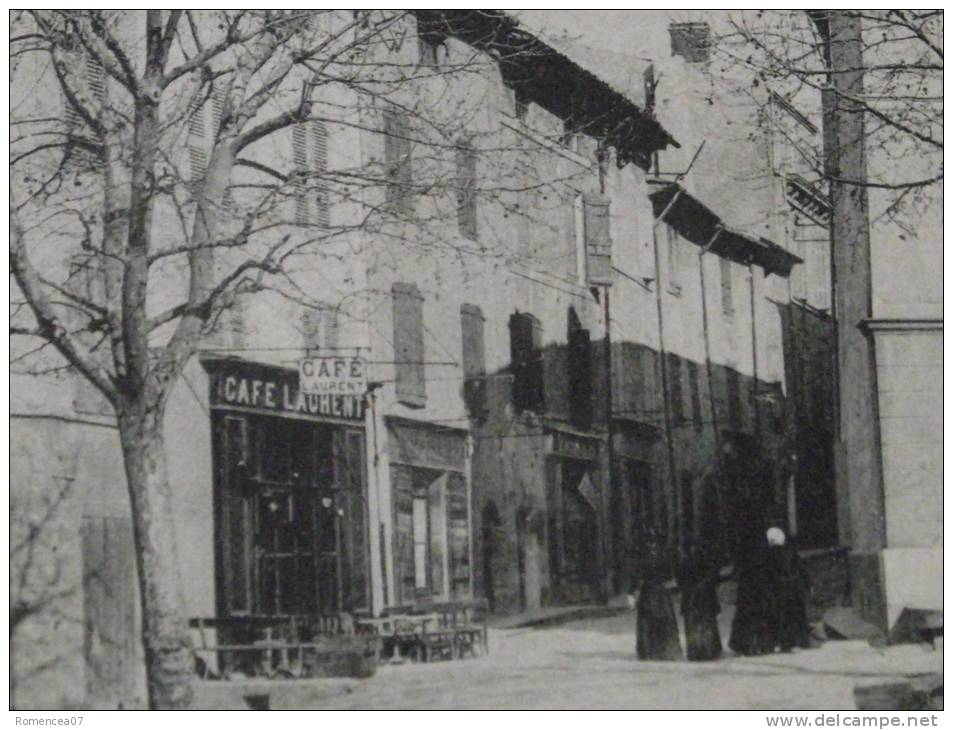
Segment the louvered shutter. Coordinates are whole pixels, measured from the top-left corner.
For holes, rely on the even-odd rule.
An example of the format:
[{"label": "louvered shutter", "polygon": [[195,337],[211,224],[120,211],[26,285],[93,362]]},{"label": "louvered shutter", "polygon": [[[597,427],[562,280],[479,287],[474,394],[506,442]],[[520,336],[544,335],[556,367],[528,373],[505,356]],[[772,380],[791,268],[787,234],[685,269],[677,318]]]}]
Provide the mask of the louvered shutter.
[{"label": "louvered shutter", "polygon": [[[219,137],[224,117],[225,93],[223,89],[219,88],[213,90],[211,98],[211,137],[213,144]],[[225,191],[222,201],[222,206],[227,209],[233,207],[233,200],[231,190],[229,186]]]},{"label": "louvered shutter", "polygon": [[321,325],[320,312],[311,308],[307,308],[301,312],[301,331],[304,348],[309,354],[321,348]]},{"label": "louvered shutter", "polygon": [[328,228],[330,224],[330,214],[328,190],[326,179],[328,167],[328,141],[327,128],[324,121],[315,120],[310,123],[310,148],[312,172],[315,176],[315,218],[314,223],[323,228]]},{"label": "louvered shutter", "polygon": [[295,210],[295,223],[302,226],[307,225],[311,222],[307,192],[307,176],[308,170],[307,147],[307,137],[305,125],[297,124],[292,127],[292,137],[293,191]]},{"label": "louvered shutter", "polygon": [[458,226],[461,234],[468,238],[477,239],[476,178],[476,155],[473,149],[466,145],[457,147],[456,153],[457,183],[457,210]]},{"label": "louvered shutter", "polygon": [[456,601],[470,598],[469,504],[466,479],[462,473],[449,472],[447,483],[448,500],[447,510],[449,534],[448,539],[450,582],[450,599]]},{"label": "louvered shutter", "polygon": [[227,311],[227,345],[230,349],[241,350],[245,349],[247,341],[246,310],[247,308],[245,300],[241,297],[237,297]]},{"label": "louvered shutter", "polygon": [[584,209],[584,228],[586,245],[588,282],[589,286],[612,286],[612,244],[610,232],[609,199],[605,196],[598,194],[586,194],[583,201]]},{"label": "louvered shutter", "polygon": [[486,408],[486,373],[485,362],[484,317],[479,306],[464,303],[461,307],[462,357],[464,383],[464,400],[471,418],[480,419],[484,417]]},{"label": "louvered shutter", "polygon": [[396,282],[392,286],[393,308],[393,341],[395,352],[395,365],[396,395],[399,402],[413,408],[421,408],[426,405],[425,360],[423,329],[423,298],[415,284]]},{"label": "louvered shutter", "polygon": [[412,182],[412,148],[409,136],[410,130],[406,116],[403,112],[388,110],[385,114],[385,129],[386,201],[395,211],[406,214],[411,213],[413,205]]}]

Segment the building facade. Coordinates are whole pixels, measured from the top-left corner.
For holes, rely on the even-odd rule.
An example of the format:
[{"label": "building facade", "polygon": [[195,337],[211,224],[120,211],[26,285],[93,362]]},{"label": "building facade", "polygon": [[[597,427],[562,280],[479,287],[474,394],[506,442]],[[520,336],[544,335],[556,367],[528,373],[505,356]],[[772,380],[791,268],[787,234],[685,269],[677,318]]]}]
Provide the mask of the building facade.
[{"label": "building facade", "polygon": [[[393,41],[372,51],[419,75],[383,100],[350,87],[323,101],[345,111],[321,125],[295,125],[252,152],[230,182],[228,221],[237,226],[250,189],[283,160],[285,182],[306,167],[322,184],[289,187],[282,211],[295,220],[290,241],[334,231],[326,246],[297,263],[294,290],[236,291],[170,394],[164,424],[178,553],[188,617],[379,614],[385,609],[485,597],[497,614],[551,605],[603,602],[632,588],[640,577],[642,541],[650,530],[663,534],[673,552],[715,534],[726,562],[748,529],[790,515],[792,389],[810,381],[790,378],[781,309],[791,306],[787,283],[801,261],[761,229],[746,230],[730,219],[700,181],[718,177],[717,169],[686,179],[664,173],[685,168],[658,152],[691,145],[663,113],[684,113],[676,97],[642,105],[499,13],[418,11],[400,19]],[[144,698],[137,609],[119,610],[109,596],[136,594],[132,547],[129,509],[114,418],[88,385],[34,374],[22,375],[12,425],[15,512],[22,517],[24,548],[15,554],[23,616],[12,639],[18,701],[26,705],[136,705]],[[218,121],[214,94],[190,111],[179,163],[184,180],[201,180]],[[364,376],[367,388],[307,393],[297,368],[308,357]],[[460,111],[450,140],[434,138],[423,122],[434,109]],[[159,265],[154,307],[175,304],[177,271]],[[53,695],[40,636],[55,637],[70,658],[56,666]],[[67,277],[95,300],[98,271],[77,264]],[[164,243],[174,246],[173,209],[158,207],[155,215]],[[356,191],[341,179],[351,170],[376,170],[375,183]],[[57,460],[43,460],[28,443],[55,439]],[[762,193],[741,188],[733,196],[760,210]],[[32,537],[55,523],[50,539]]]}]

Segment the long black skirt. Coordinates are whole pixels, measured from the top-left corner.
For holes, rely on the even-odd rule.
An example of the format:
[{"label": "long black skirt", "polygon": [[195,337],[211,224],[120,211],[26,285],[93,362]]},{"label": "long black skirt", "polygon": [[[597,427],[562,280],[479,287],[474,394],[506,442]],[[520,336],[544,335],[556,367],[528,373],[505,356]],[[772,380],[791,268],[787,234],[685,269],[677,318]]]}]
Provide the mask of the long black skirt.
[{"label": "long black skirt", "polygon": [[676,617],[671,598],[663,584],[650,582],[643,585],[637,601],[636,646],[638,659],[646,660],[677,661],[682,659],[682,654]]}]

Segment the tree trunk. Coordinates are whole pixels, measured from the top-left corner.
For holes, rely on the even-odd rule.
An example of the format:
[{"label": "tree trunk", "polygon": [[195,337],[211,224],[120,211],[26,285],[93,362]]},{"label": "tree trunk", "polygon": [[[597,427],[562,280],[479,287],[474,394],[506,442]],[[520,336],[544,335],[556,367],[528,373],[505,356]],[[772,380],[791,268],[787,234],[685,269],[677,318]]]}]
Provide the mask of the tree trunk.
[{"label": "tree trunk", "polygon": [[149,704],[151,709],[182,709],[191,706],[193,694],[194,662],[190,637],[184,611],[184,596],[176,547],[170,485],[167,479],[166,458],[162,428],[162,409],[135,403],[122,409],[119,419],[119,427],[132,511],[142,612],[142,635],[145,654]]}]

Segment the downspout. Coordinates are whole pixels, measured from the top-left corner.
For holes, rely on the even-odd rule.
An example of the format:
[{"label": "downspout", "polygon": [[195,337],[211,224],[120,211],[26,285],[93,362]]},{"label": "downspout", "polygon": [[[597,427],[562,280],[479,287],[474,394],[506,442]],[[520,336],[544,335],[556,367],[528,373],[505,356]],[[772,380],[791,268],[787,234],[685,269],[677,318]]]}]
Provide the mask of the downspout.
[{"label": "downspout", "polygon": [[[677,496],[678,486],[676,460],[675,455],[671,419],[668,400],[669,396],[669,389],[664,336],[664,325],[661,277],[657,228],[681,195],[682,191],[678,190],[662,212],[653,222],[652,230],[655,271],[656,296],[659,343],[660,371],[662,379],[663,393],[662,404],[670,473],[671,489],[672,498],[670,502],[674,503]],[[669,505],[669,522],[674,525],[677,503]],[[673,536],[673,530],[667,530],[669,547]]]},{"label": "downspout", "polygon": [[721,436],[719,430],[714,386],[707,302],[706,282],[704,268],[704,255],[709,251],[723,231],[722,227],[718,228],[712,237],[699,253],[699,266],[703,327],[703,337],[705,354],[706,377],[708,385],[711,416],[715,447],[715,456],[716,470],[720,474],[722,470]]},{"label": "downspout", "polygon": [[755,278],[753,264],[749,261],[748,266],[751,321],[752,363],[753,385],[753,406],[755,421],[755,431],[759,449],[763,444],[763,438],[761,428],[760,410],[758,394],[759,390],[757,344],[756,309]]}]

